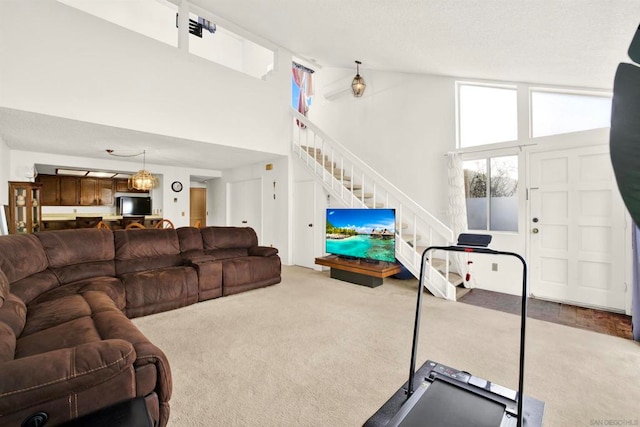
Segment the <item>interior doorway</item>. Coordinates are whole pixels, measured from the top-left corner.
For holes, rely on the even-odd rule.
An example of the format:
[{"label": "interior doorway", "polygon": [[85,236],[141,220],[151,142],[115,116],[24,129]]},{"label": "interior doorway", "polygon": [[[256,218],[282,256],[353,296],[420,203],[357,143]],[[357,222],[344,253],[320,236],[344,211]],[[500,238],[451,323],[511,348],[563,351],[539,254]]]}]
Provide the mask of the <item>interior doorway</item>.
[{"label": "interior doorway", "polygon": [[293,252],[294,258],[294,264],[312,269],[316,267],[315,263],[316,243],[317,239],[315,239],[317,226],[315,219],[316,206],[315,201],[315,183],[312,181],[302,181],[294,183],[294,248]]},{"label": "interior doorway", "polygon": [[208,224],[206,224],[207,213],[206,188],[201,188],[192,187],[190,190],[190,226],[194,227],[195,226],[204,227]]},{"label": "interior doorway", "polygon": [[227,189],[228,225],[239,227],[249,227],[253,228],[257,235],[260,243],[262,240],[262,178],[227,183]]}]

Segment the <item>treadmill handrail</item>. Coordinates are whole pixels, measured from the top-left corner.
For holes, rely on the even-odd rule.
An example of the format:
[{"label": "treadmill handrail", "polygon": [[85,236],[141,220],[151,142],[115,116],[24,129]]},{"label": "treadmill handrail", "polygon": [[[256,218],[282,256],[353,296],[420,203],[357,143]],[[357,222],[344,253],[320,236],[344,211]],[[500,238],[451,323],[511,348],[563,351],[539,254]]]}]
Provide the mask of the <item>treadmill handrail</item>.
[{"label": "treadmill handrail", "polygon": [[478,253],[496,255],[505,255],[517,258],[523,265],[522,297],[521,312],[521,325],[520,344],[519,367],[518,389],[517,398],[518,416],[517,427],[523,427],[524,366],[525,344],[527,309],[528,294],[527,279],[527,264],[523,257],[516,253],[512,252],[498,251],[484,247],[455,245],[453,246],[431,246],[424,250],[422,254],[420,274],[414,326],[414,330],[408,387],[407,394],[407,399],[413,394],[413,390],[418,340],[422,300],[424,271],[427,254],[433,250],[438,250],[471,253]]}]

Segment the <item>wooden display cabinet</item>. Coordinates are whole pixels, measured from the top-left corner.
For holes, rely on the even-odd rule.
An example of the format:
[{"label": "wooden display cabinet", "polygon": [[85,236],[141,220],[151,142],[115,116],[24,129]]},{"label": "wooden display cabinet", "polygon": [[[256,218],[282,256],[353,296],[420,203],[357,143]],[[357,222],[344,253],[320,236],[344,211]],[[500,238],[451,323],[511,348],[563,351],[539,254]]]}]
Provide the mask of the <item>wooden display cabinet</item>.
[{"label": "wooden display cabinet", "polygon": [[31,233],[41,231],[41,202],[40,200],[42,183],[23,182],[9,181],[9,232],[12,234],[20,234]]}]

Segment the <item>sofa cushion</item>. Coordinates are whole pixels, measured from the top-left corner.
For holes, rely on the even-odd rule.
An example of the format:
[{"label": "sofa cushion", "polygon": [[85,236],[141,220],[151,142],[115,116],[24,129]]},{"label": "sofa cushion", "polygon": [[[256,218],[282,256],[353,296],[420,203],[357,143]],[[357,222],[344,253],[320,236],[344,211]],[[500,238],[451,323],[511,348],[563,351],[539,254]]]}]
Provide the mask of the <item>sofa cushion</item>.
[{"label": "sofa cushion", "polygon": [[200,229],[205,250],[235,248],[248,248],[258,245],[257,235],[253,229],[249,227],[206,227]]},{"label": "sofa cushion", "polygon": [[30,302],[30,304],[39,304],[47,301],[51,301],[62,297],[80,294],[84,295],[90,291],[101,291],[111,299],[119,310],[124,310],[126,301],[125,298],[125,290],[124,285],[120,279],[116,277],[111,277],[101,276],[77,281],[64,285],[41,294]]},{"label": "sofa cushion", "polygon": [[89,306],[81,295],[72,295],[37,304],[30,304],[27,317],[27,322],[21,337],[25,337],[34,333],[57,326],[64,323],[83,317],[91,317],[91,310]]},{"label": "sofa cushion", "polygon": [[194,227],[181,227],[176,230],[179,239],[180,251],[183,253],[187,253],[196,251],[202,252],[204,248],[203,247],[202,237],[199,229]]},{"label": "sofa cushion", "polygon": [[51,270],[47,269],[15,282],[11,283],[11,292],[21,299],[26,305],[41,295],[54,289],[58,288],[59,284],[57,277]]},{"label": "sofa cushion", "polygon": [[55,231],[36,233],[42,244],[49,260],[49,267],[57,276],[61,285],[92,277],[101,276],[115,276],[114,256],[115,256],[113,233],[109,230],[93,228]]},{"label": "sofa cushion", "polygon": [[281,282],[280,270],[281,272],[281,263],[279,257],[245,257],[222,261],[223,287],[223,295],[228,295],[244,291]]},{"label": "sofa cushion", "polygon": [[27,309],[24,303],[17,297],[13,295],[8,295],[4,305],[0,309],[0,363],[14,359],[17,336],[21,334],[25,325]]},{"label": "sofa cushion", "polygon": [[137,230],[114,230],[116,270],[118,276],[129,273],[183,265],[176,229],[141,229]]},{"label": "sofa cushion", "polygon": [[214,249],[205,251],[206,255],[211,257],[215,260],[223,260],[248,256],[248,248],[229,248],[227,249]]},{"label": "sofa cushion", "polygon": [[0,240],[0,270],[2,270],[11,284],[27,277],[45,270],[48,266],[48,262],[46,254],[39,240],[33,234],[21,235],[13,235],[3,236]]},{"label": "sofa cushion", "polygon": [[126,307],[125,312],[129,318],[165,311],[195,303],[198,299],[198,278],[195,268],[188,266],[179,266],[124,274],[120,276],[126,288]]}]

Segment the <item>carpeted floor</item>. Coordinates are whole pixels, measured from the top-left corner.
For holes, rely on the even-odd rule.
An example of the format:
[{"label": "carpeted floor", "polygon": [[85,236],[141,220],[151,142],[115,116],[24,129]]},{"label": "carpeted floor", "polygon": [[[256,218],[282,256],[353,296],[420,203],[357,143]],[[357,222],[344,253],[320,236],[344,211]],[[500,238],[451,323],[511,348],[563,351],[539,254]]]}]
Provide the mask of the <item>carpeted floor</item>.
[{"label": "carpeted floor", "polygon": [[[298,267],[283,267],[283,282],[277,285],[133,320],[143,333],[167,354],[173,374],[170,426],[361,426],[407,379],[417,282],[386,279],[384,285],[373,289],[330,279],[328,274]],[[629,421],[640,424],[640,344],[629,340],[532,319],[528,323],[525,393],[546,402],[545,426],[575,426],[612,425],[611,421]],[[428,358],[472,373],[508,387],[516,388],[519,320],[517,316],[479,307],[436,299],[425,294],[418,360],[420,364]]]}]

